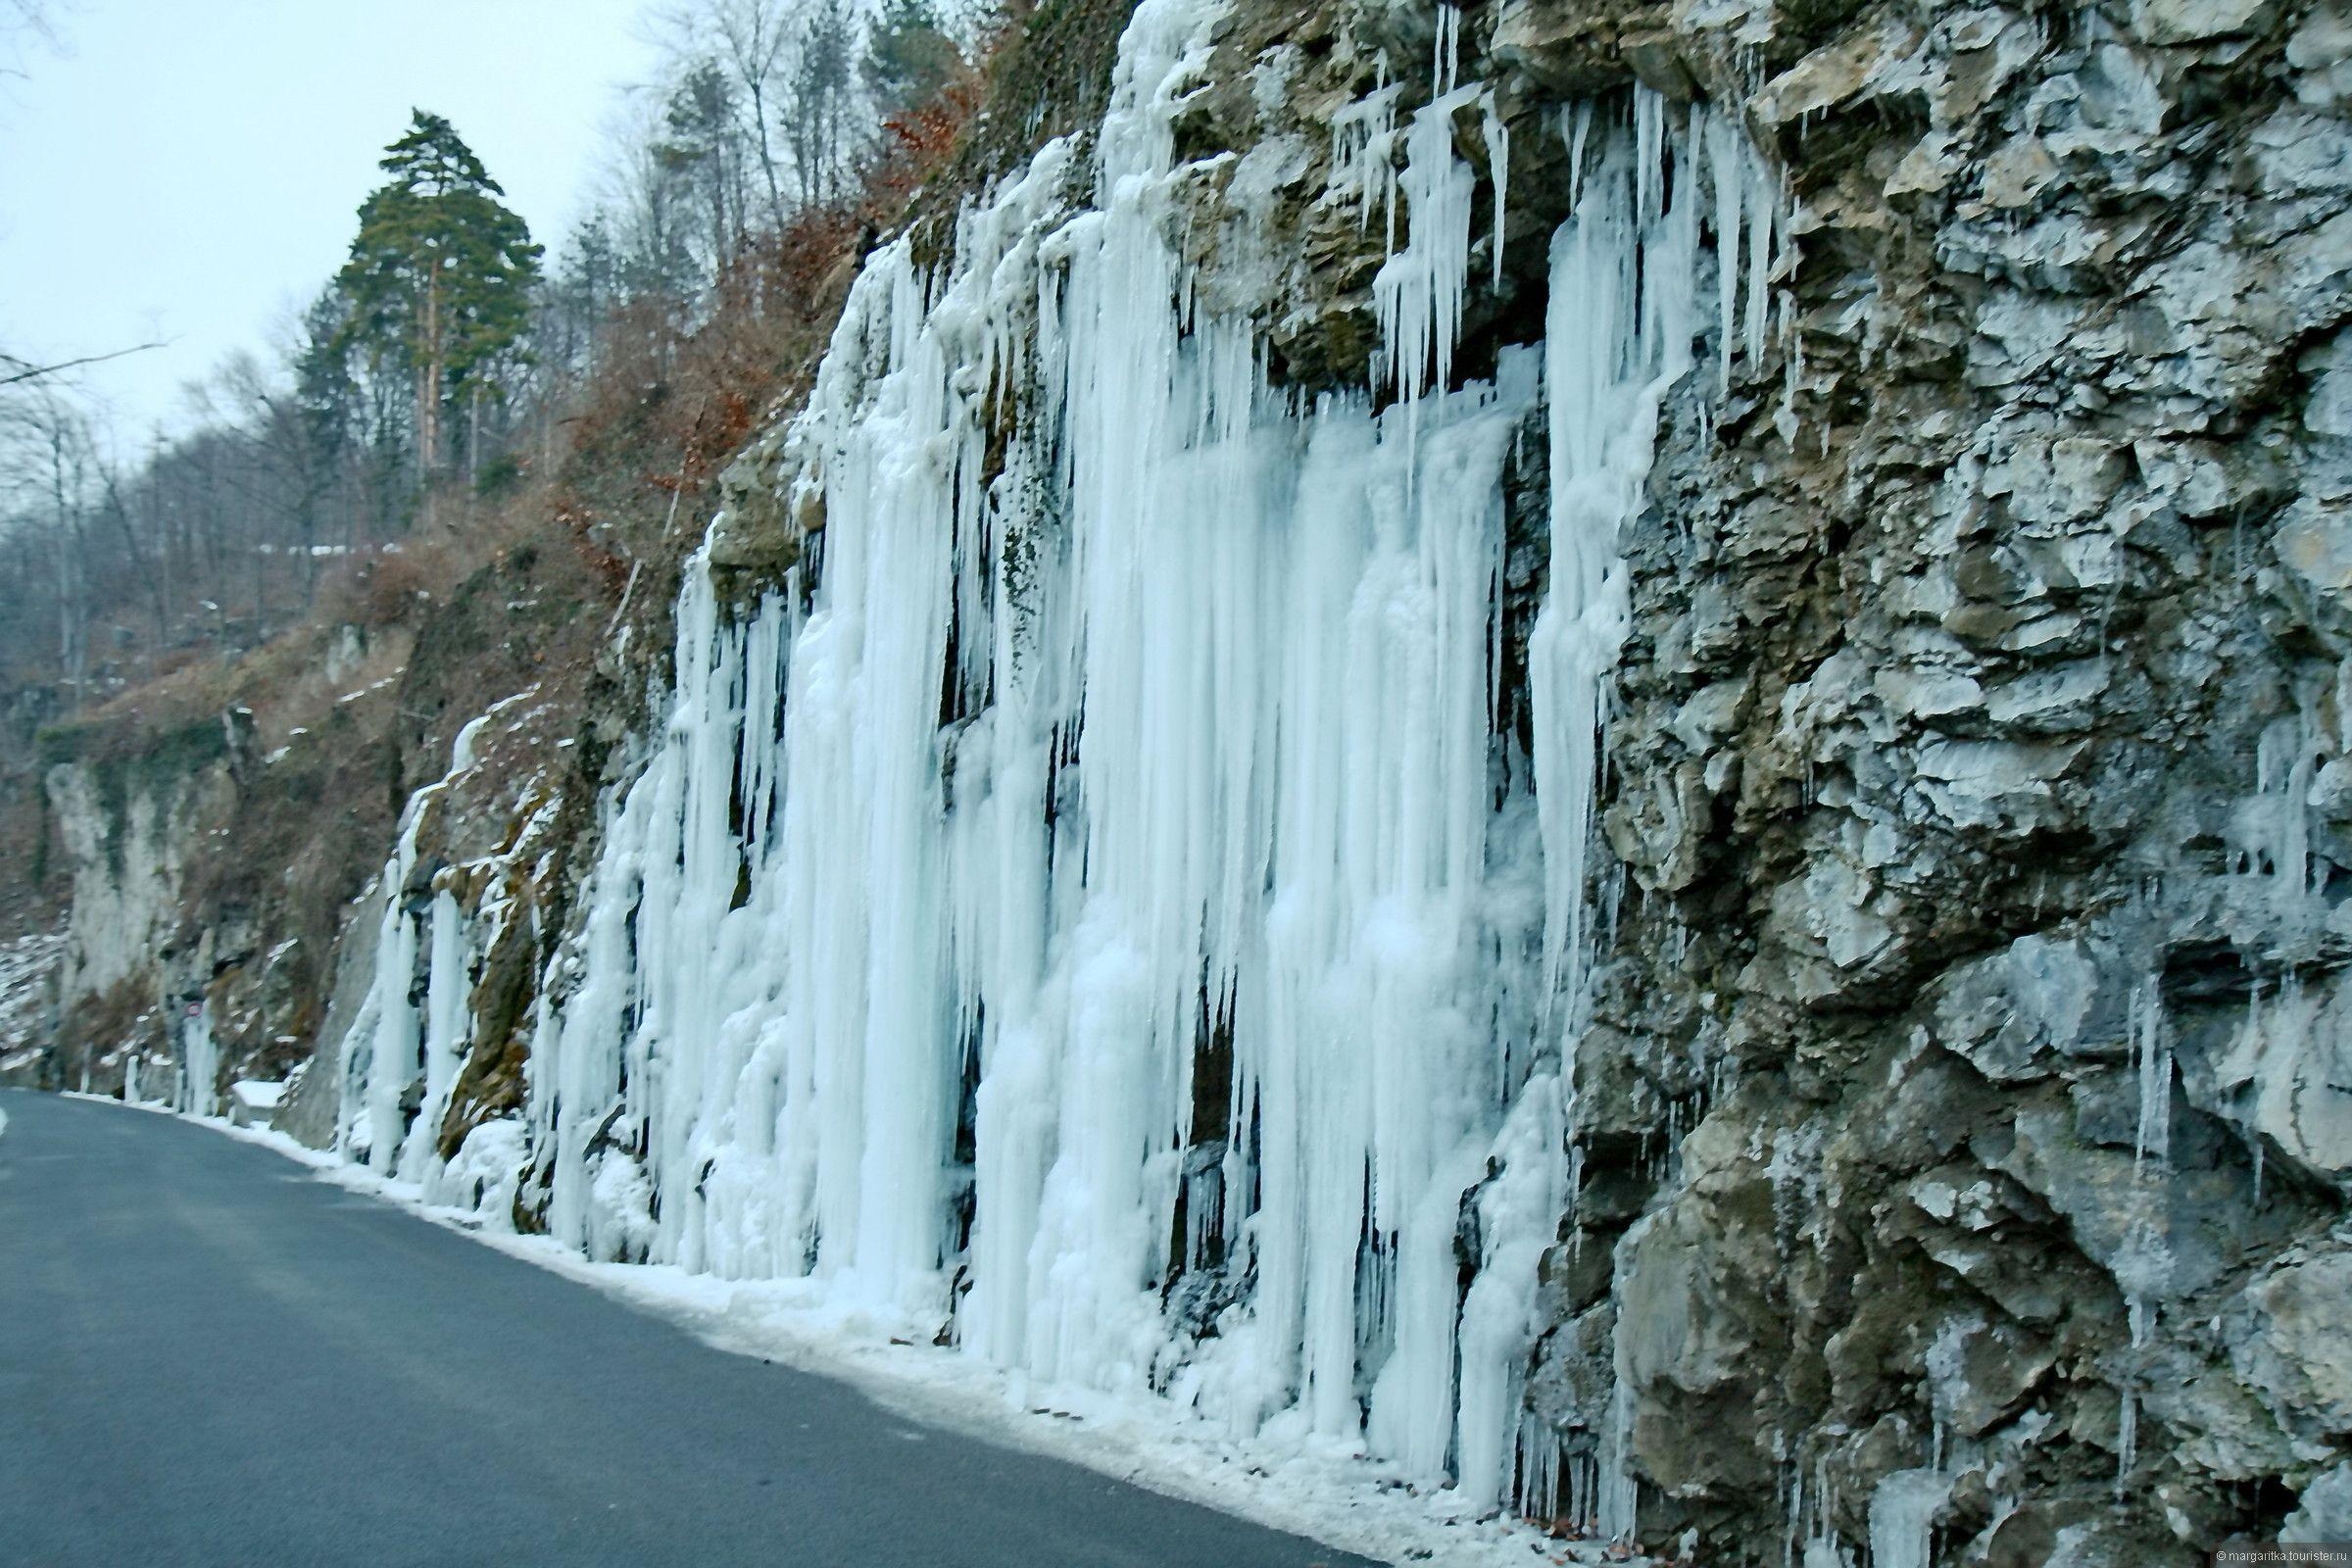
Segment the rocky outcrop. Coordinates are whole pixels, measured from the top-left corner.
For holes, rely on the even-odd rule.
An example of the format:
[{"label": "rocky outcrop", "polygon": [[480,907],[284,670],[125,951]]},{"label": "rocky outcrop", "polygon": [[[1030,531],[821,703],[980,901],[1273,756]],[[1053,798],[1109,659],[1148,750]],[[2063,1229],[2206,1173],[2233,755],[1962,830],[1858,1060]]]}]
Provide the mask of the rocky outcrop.
[{"label": "rocky outcrop", "polygon": [[146,1071],[146,1093],[167,1092],[167,1076],[178,1058],[179,1007],[164,978],[177,955],[191,871],[205,855],[203,840],[234,793],[228,760],[239,722],[234,714],[197,722],[144,743],[134,755],[78,756],[71,732],[50,739],[56,758],[43,779],[48,808],[73,878],[70,913],[54,981],[55,999],[68,1036],[48,1057],[45,1075],[67,1086],[117,1092]]},{"label": "rocky outcrop", "polygon": [[101,994],[146,971],[156,954],[170,947],[179,922],[183,883],[199,820],[213,814],[229,780],[216,739],[223,721],[202,725],[188,747],[190,766],[176,769],[149,755],[138,763],[60,761],[46,778],[50,808],[74,871],[72,915],[58,983],[62,1001],[68,1006]]}]

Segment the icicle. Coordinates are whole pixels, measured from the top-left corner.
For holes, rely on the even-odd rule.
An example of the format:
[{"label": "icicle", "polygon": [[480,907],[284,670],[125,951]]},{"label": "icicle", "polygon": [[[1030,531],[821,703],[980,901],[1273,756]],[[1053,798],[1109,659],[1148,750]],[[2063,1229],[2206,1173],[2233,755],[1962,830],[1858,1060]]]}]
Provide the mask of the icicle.
[{"label": "icicle", "polygon": [[2114,1484],[2114,1494],[2119,1499],[2123,1498],[2130,1474],[2136,1462],[2138,1402],[2134,1393],[2128,1390],[2122,1393],[2119,1408],[2117,1471]]},{"label": "icicle", "polygon": [[1454,345],[1459,336],[1468,282],[1471,211],[1476,176],[1456,153],[1453,132],[1454,115],[1468,106],[1492,104],[1486,88],[1450,87],[1414,115],[1404,134],[1405,166],[1396,177],[1409,218],[1409,244],[1402,250],[1394,249],[1373,280],[1374,306],[1382,346],[1374,386],[1393,386],[1410,414],[1426,391],[1449,385]]},{"label": "icicle", "polygon": [[1740,229],[1744,182],[1738,132],[1730,122],[1719,116],[1707,116],[1702,122],[1710,178],[1715,197],[1715,261],[1719,289],[1718,359],[1720,389],[1728,393],[1735,339],[1735,309],[1739,294],[1740,263]]},{"label": "icicle", "polygon": [[1503,281],[1507,219],[1509,130],[1500,118],[1494,94],[1488,93],[1481,101],[1483,120],[1483,138],[1488,155],[1494,205],[1491,286],[1499,289]]},{"label": "icicle", "polygon": [[1596,1535],[1612,1543],[1631,1543],[1637,1535],[1639,1493],[1632,1471],[1633,1404],[1631,1382],[1619,1367],[1598,1454],[1593,1514]]},{"label": "icicle", "polygon": [[1385,237],[1384,257],[1396,251],[1396,173],[1393,157],[1396,107],[1403,90],[1402,83],[1389,80],[1384,55],[1376,63],[1375,90],[1334,112],[1331,122],[1333,148],[1327,188],[1337,198],[1354,203],[1360,229],[1368,226],[1375,204],[1384,212]]},{"label": "icicle", "polygon": [[[420,1042],[423,1090],[419,1109],[411,1122],[394,1169],[402,1180],[423,1181],[435,1160],[442,1123],[469,1037],[470,983],[465,950],[465,916],[455,898],[445,888],[435,894],[427,923],[428,977]],[[463,738],[459,756],[467,756]]]},{"label": "icicle", "polygon": [[[1654,449],[1660,400],[1689,368],[1695,223],[1648,205],[1660,182],[1648,160],[1664,157],[1655,97],[1644,92],[1636,97],[1637,138],[1612,140],[1585,180],[1577,209],[1553,239],[1545,373],[1550,436],[1551,560],[1549,590],[1530,638],[1530,668],[1535,713],[1534,760],[1546,867],[1546,989],[1580,1006],[1587,937],[1586,871],[1600,756],[1604,688],[1626,631],[1627,592],[1617,541],[1638,511]],[[1586,122],[1581,116],[1571,130],[1571,157],[1583,171]]]},{"label": "icicle", "polygon": [[1519,1419],[1517,1487],[1512,1499],[1521,1515],[1547,1523],[1561,1517],[1562,1497],[1562,1447],[1557,1436],[1537,1412],[1522,1409]]},{"label": "icicle", "polygon": [[1536,1318],[1539,1264],[1553,1242],[1566,1201],[1565,1108],[1558,1082],[1544,1076],[1527,1084],[1494,1146],[1503,1165],[1498,1178],[1483,1190],[1480,1204],[1481,1268],[1463,1300],[1459,1333],[1461,1364],[1457,1444],[1460,1477],[1457,1489],[1468,1502],[1482,1506],[1494,1502],[1510,1466],[1506,1446],[1517,1429],[1524,1369],[1541,1325]]},{"label": "icicle", "polygon": [[1872,1568],[1930,1568],[1935,1518],[1948,1500],[1955,1477],[1933,1467],[1894,1471],[1884,1478],[1873,1494],[1869,1510],[1869,1538]]},{"label": "icicle", "polygon": [[1850,1568],[1851,1557],[1830,1521],[1828,1466],[1827,1453],[1817,1456],[1812,1490],[1814,1526],[1807,1539],[1800,1568]]},{"label": "icicle", "polygon": [[416,833],[423,814],[423,799],[412,799],[396,852],[378,878],[385,906],[379,921],[372,985],[343,1041],[345,1112],[341,1135],[344,1145],[387,1175],[397,1164],[404,1129],[401,1101],[416,1067],[420,1035],[416,1011],[411,996],[417,947],[416,921],[403,903],[403,888],[416,857]]},{"label": "icicle", "polygon": [[[1773,241],[1778,211],[1777,184],[1762,161],[1734,129],[1731,134],[1737,148],[1740,172],[1748,186],[1745,204],[1748,215],[1748,252],[1745,267],[1746,293],[1743,349],[1751,366],[1760,363],[1765,352],[1774,275]],[[1718,122],[1729,126],[1728,119]]]},{"label": "icicle", "polygon": [[187,1114],[206,1117],[218,1114],[219,1053],[208,1002],[201,1004],[183,1019],[181,1031],[181,1061],[182,1091],[177,1108]]},{"label": "icicle", "polygon": [[2253,1185],[2253,1202],[2259,1207],[2262,1199],[2265,1159],[2265,1142],[2258,1136],[2253,1143],[2252,1163]]},{"label": "icicle", "polygon": [[2134,989],[2130,1002],[2138,1092],[2138,1107],[2134,1152],[2134,1172],[2139,1173],[2152,1154],[2159,1173],[2169,1169],[2171,1103],[2174,1063],[2157,983],[2152,977]]},{"label": "icicle", "polygon": [[[464,913],[446,891],[436,896],[423,921],[405,903],[405,892],[418,865],[420,831],[434,803],[458,777],[475,766],[477,739],[485,724],[511,698],[469,720],[454,738],[450,769],[440,779],[415,792],[405,806],[395,852],[378,875],[374,895],[381,900],[371,986],[340,1043],[342,1101],[337,1122],[336,1147],[383,1173],[416,1181],[429,1175],[436,1160],[439,1124],[466,1052],[471,982],[466,968]],[[416,1005],[416,965],[420,955],[428,959],[425,1014]],[[421,1071],[424,1080],[421,1103],[413,1118],[404,1108],[408,1092]]]}]

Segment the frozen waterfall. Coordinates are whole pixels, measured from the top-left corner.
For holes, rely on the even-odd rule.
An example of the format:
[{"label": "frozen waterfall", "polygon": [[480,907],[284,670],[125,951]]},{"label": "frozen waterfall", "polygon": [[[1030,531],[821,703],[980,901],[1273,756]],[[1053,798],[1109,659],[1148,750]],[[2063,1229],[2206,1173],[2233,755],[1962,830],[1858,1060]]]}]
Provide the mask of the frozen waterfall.
[{"label": "frozen waterfall", "polygon": [[[552,1232],[583,1250],[740,1278],[807,1278],[822,1300],[954,1340],[1048,1399],[1147,1389],[1241,1437],[1374,1453],[1480,1507],[1552,1484],[1518,1440],[1540,1263],[1573,1199],[1568,1130],[1591,934],[1588,870],[1609,683],[1630,613],[1618,536],[1640,510],[1664,398],[1690,371],[1710,264],[1727,357],[1742,286],[1750,355],[1759,352],[1774,226],[1769,181],[1731,124],[1646,97],[1578,110],[1563,126],[1581,174],[1572,214],[1553,238],[1544,341],[1502,351],[1492,380],[1448,385],[1470,267],[1474,169],[1455,153],[1454,115],[1484,117],[1498,244],[1502,131],[1485,89],[1456,83],[1443,27],[1434,102],[1399,127],[1394,84],[1340,118],[1332,201],[1385,201],[1392,252],[1376,283],[1383,390],[1304,398],[1272,384],[1249,323],[1200,315],[1170,234],[1182,181],[1170,124],[1205,59],[1213,10],[1193,0],[1145,0],[1133,16],[1093,160],[1060,141],[959,219],[952,266],[927,273],[904,239],[869,258],[788,446],[794,514],[823,517],[815,571],[738,612],[697,565],[679,605],[675,698],[637,781],[610,806],[584,924],[552,970],[530,1058],[527,1143]],[[415,1064],[427,1102],[447,1102],[445,962],[461,963],[456,912],[408,913],[394,897],[349,1113],[379,1167],[426,1157],[397,1120],[414,1070],[370,1084],[369,1059]],[[1528,639],[1531,747],[1503,721],[1506,470],[1549,452],[1550,590]],[[432,953],[423,1007],[408,996],[423,941]],[[409,879],[416,817],[386,879]],[[1702,189],[1720,229],[1702,246]]]}]

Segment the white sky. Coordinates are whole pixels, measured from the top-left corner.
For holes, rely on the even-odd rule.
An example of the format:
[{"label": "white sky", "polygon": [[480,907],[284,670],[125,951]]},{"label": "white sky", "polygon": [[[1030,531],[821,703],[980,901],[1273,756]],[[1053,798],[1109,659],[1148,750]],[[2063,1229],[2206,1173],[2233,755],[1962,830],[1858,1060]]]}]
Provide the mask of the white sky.
[{"label": "white sky", "polygon": [[27,51],[28,79],[0,82],[0,350],[44,362],[170,336],[172,345],[86,371],[83,384],[105,398],[130,446],[154,423],[184,424],[182,387],[242,347],[267,359],[282,319],[308,301],[341,265],[363,197],[383,179],[374,163],[418,106],[447,116],[479,155],[539,240],[553,248],[586,208],[619,90],[654,71],[637,0],[69,0],[57,13],[67,52]]}]

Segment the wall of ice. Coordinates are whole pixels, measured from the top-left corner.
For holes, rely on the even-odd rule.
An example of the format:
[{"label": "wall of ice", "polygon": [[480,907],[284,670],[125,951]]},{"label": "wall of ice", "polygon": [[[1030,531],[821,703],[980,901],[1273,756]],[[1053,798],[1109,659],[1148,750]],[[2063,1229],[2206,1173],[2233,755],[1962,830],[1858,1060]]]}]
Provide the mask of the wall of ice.
[{"label": "wall of ice", "polygon": [[[1369,1450],[1479,1506],[1558,1487],[1555,1459],[1519,1442],[1538,1273],[1575,1186],[1567,1132],[1591,942],[1594,797],[1628,595],[1615,539],[1642,502],[1661,408],[1711,327],[1721,355],[1760,350],[1776,234],[1771,181],[1731,123],[1645,95],[1574,108],[1558,125],[1580,172],[1571,214],[1551,238],[1549,313],[1485,380],[1454,380],[1476,208],[1501,232],[1501,129],[1485,87],[1455,81],[1451,28],[1442,27],[1428,105],[1403,117],[1394,83],[1337,118],[1332,202],[1358,202],[1391,237],[1373,291],[1384,340],[1362,392],[1304,398],[1270,383],[1250,323],[1199,313],[1171,236],[1180,182],[1171,123],[1205,58],[1212,5],[1145,0],[1124,38],[1111,109],[1089,148],[1058,141],[959,220],[952,264],[927,272],[904,239],[870,257],[789,445],[796,514],[822,514],[821,551],[783,590],[735,612],[698,565],[679,603],[675,699],[639,778],[611,805],[582,927],[550,973],[531,1056],[527,1125],[493,1140],[545,1185],[550,1231],[588,1252],[743,1278],[808,1278],[821,1298],[956,1345],[1027,1381],[1035,1400],[1148,1390],[1240,1437]],[[391,1175],[435,1181],[440,1111],[466,1044],[466,916],[442,895],[387,902],[375,991],[346,1046],[344,1148]],[[1506,472],[1540,455],[1548,474],[1549,588],[1528,638],[1529,745],[1502,721]],[[1452,134],[1460,115],[1483,122],[1488,197]],[[417,807],[386,883],[413,882]]]}]

